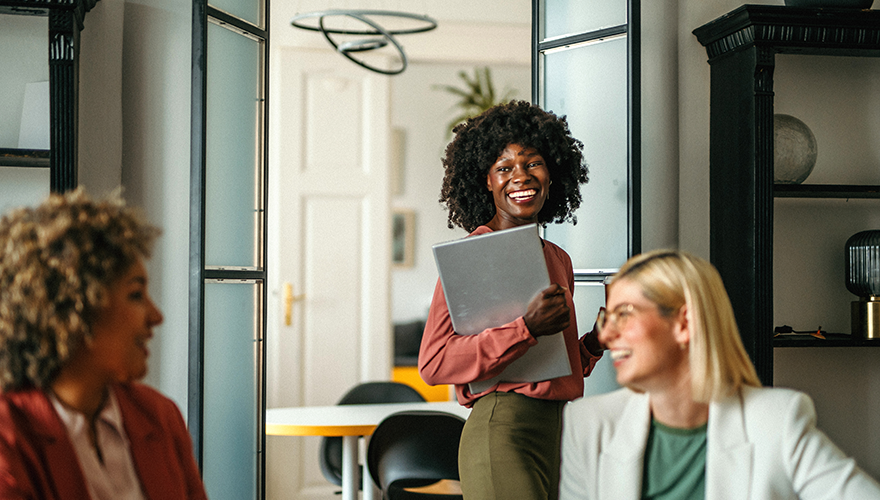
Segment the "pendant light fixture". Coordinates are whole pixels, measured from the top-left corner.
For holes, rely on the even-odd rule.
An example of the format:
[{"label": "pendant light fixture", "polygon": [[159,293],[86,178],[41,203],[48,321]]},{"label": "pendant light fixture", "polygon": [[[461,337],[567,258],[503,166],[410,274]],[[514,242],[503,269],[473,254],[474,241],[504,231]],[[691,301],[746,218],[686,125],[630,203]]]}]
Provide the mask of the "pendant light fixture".
[{"label": "pendant light fixture", "polygon": [[[433,30],[437,27],[437,22],[429,16],[389,10],[351,9],[336,9],[311,12],[295,15],[291,21],[291,25],[301,29],[320,32],[335,50],[353,62],[369,70],[386,75],[394,75],[403,72],[407,66],[407,58],[403,48],[395,37],[399,35],[421,33]],[[390,44],[395,48],[399,56],[399,63],[391,69],[384,69],[368,63],[358,55],[382,48]],[[384,19],[401,20],[415,24],[411,27],[386,29],[379,22]],[[332,24],[335,18],[337,22],[340,18],[344,21],[350,18],[358,22],[358,27],[352,28],[342,24]],[[364,37],[341,41],[340,37]]]}]

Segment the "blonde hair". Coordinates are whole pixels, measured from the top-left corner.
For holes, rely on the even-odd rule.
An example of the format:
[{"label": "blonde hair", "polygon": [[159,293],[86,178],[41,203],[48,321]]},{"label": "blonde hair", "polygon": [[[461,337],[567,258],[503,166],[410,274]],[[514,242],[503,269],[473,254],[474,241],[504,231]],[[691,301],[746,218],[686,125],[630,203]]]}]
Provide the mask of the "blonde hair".
[{"label": "blonde hair", "polygon": [[761,386],[760,381],[742,343],[729,298],[717,270],[707,261],[685,252],[674,250],[657,250],[635,256],[628,260],[614,277],[610,286],[617,280],[624,279],[638,284],[647,299],[657,304],[662,314],[668,317],[686,306],[688,323],[690,332],[689,357],[693,400],[700,402],[716,401],[737,391],[744,386]]},{"label": "blonde hair", "polygon": [[7,390],[28,387],[47,387],[74,350],[91,338],[90,322],[94,313],[106,304],[106,288],[141,257],[149,257],[152,243],[160,230],[148,224],[116,194],[104,201],[92,201],[81,188],[63,195],[54,194],[36,208],[19,208],[0,218],[0,389]]}]

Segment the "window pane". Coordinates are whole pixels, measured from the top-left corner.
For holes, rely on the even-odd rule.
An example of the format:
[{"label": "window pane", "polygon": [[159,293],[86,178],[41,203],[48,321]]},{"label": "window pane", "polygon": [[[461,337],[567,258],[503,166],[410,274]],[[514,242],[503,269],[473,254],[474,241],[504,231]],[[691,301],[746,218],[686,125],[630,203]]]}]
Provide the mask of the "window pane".
[{"label": "window pane", "polygon": [[[605,305],[604,285],[600,283],[588,283],[578,282],[575,286],[574,300],[578,329],[581,336],[587,333],[592,329],[600,307]],[[616,372],[611,361],[610,356],[606,353],[598,362],[590,376],[585,379],[585,396],[590,396],[612,391],[621,388],[616,380]]]},{"label": "window pane", "polygon": [[263,4],[262,0],[210,0],[209,5],[241,19],[245,20],[258,27],[262,28],[264,25],[261,13]]},{"label": "window pane", "polygon": [[260,432],[258,414],[260,406],[259,387],[261,344],[257,335],[259,314],[258,307],[260,288],[257,283],[209,282],[205,284],[204,356],[204,383],[203,476],[208,495],[212,499],[246,500],[255,498],[257,490],[258,436]]},{"label": "window pane", "polygon": [[542,37],[546,39],[586,32],[595,31],[600,29],[627,24],[626,0],[544,0],[544,20]]},{"label": "window pane", "polygon": [[207,90],[206,213],[206,228],[205,241],[207,266],[260,267],[259,257],[255,249],[259,248],[258,234],[262,213],[260,203],[258,176],[260,170],[261,140],[261,43],[214,24],[209,24],[208,35]]},{"label": "window pane", "polygon": [[4,91],[0,95],[0,115],[4,119],[0,121],[0,148],[49,149],[49,126],[48,83],[49,76],[48,25],[48,17],[4,14],[0,15],[0,87]]},{"label": "window pane", "polygon": [[10,210],[22,206],[36,206],[45,200],[50,195],[50,168],[0,167],[0,214],[4,214]]},{"label": "window pane", "polygon": [[584,156],[589,169],[589,182],[581,187],[583,202],[576,214],[578,224],[548,225],[544,233],[547,238],[565,249],[572,258],[575,269],[616,269],[626,260],[628,244],[627,101],[627,45],[625,36],[610,41],[582,46],[575,49],[544,55],[545,108],[560,115],[566,115],[573,135],[584,143]]}]

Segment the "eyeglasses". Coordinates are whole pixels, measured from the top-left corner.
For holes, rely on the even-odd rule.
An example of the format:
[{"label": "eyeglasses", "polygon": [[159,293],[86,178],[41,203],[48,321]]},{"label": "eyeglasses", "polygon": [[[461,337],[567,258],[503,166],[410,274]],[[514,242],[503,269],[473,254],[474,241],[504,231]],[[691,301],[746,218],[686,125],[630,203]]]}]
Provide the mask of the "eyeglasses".
[{"label": "eyeglasses", "polygon": [[604,330],[609,324],[619,330],[623,329],[633,314],[638,309],[632,304],[623,304],[609,312],[603,306],[599,311],[596,322],[597,332]]}]

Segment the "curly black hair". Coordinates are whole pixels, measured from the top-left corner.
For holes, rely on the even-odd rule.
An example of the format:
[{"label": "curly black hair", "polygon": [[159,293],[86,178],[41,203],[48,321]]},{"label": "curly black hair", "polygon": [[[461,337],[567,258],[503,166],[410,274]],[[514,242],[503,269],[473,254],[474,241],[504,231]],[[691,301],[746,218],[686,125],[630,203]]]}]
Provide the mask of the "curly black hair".
[{"label": "curly black hair", "polygon": [[560,117],[526,101],[512,101],[492,108],[454,128],[455,137],[447,146],[443,160],[445,173],[439,202],[449,208],[448,227],[459,226],[470,232],[491,220],[496,210],[491,192],[486,189],[486,181],[489,169],[508,145],[513,144],[536,149],[546,161],[553,187],[538,217],[538,222],[543,225],[552,222],[577,222],[574,213],[582,201],[579,185],[588,181],[588,170],[583,159],[583,144],[572,136],[565,117]]},{"label": "curly black hair", "polygon": [[94,201],[81,188],[65,194],[54,194],[38,207],[17,209],[0,218],[0,391],[29,387],[46,388],[76,349],[92,338],[91,323],[95,312],[105,305],[107,288],[141,257],[148,257],[159,229],[144,221],[139,211],[126,206],[117,193],[104,200]]}]

